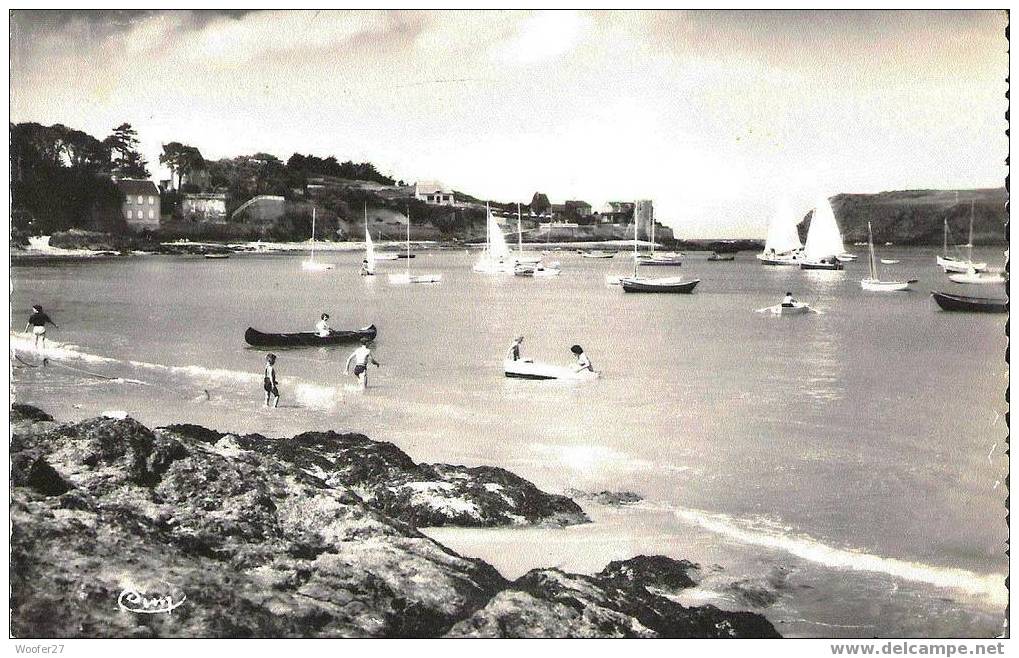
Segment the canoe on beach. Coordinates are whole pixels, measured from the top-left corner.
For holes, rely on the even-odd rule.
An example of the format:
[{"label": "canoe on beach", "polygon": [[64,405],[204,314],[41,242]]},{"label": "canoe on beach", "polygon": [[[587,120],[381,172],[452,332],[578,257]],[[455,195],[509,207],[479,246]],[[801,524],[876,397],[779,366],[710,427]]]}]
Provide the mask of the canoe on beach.
[{"label": "canoe on beach", "polygon": [[312,347],[356,342],[364,338],[371,340],[376,337],[377,330],[374,324],[361,329],[345,331],[341,330],[335,330],[328,336],[323,337],[314,332],[278,333],[265,333],[250,327],[246,330],[244,338],[249,345],[257,347]]}]

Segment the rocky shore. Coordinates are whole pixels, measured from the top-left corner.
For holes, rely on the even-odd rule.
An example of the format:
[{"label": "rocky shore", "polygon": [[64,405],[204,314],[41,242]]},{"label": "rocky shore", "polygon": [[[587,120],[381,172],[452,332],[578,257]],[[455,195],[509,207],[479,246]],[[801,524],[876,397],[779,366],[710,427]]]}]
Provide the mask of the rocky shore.
[{"label": "rocky shore", "polygon": [[[564,525],[588,521],[574,500],[541,491],[530,482],[499,468],[416,463],[394,445],[355,434],[311,432],[283,439],[228,434],[188,424],[150,430],[133,419],[96,418],[73,424],[61,424],[34,407],[15,404],[11,411],[11,629],[17,637],[779,637],[773,626],[761,615],[677,604],[668,595],[695,584],[689,573],[696,565],[660,556],[640,556],[612,563],[595,576],[539,568],[510,583],[482,560],[463,557],[420,533],[416,525]],[[137,606],[152,603],[174,608],[163,614],[139,614]]]}]

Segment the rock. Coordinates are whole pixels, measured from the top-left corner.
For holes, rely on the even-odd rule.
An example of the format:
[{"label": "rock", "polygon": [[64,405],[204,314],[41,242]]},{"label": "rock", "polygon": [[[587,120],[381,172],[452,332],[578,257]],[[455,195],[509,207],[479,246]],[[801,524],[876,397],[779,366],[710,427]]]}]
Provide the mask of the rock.
[{"label": "rock", "polygon": [[762,577],[734,581],[726,585],[723,590],[739,604],[754,608],[765,608],[775,604],[781,596],[783,590],[789,589],[788,578],[791,573],[790,569],[781,565],[775,565]]},{"label": "rock", "polygon": [[[516,525],[561,526],[589,522],[588,518],[574,501],[566,497],[543,492],[530,482],[504,469],[484,466],[472,468],[445,464],[418,464],[392,443],[374,441],[360,434],[341,434],[333,432],[307,432],[288,439],[271,439],[256,434],[232,438],[239,448],[272,456],[328,483],[341,483],[357,492],[365,503],[416,527],[455,525],[477,527]],[[168,435],[214,443],[227,435],[191,425],[173,425],[160,429]]]},{"label": "rock", "polygon": [[571,498],[591,501],[602,505],[613,506],[620,506],[637,503],[644,499],[641,495],[631,491],[614,491],[586,492],[575,489],[569,489],[566,493]]},{"label": "rock", "polygon": [[639,638],[715,638],[780,637],[773,626],[762,616],[751,613],[722,611],[712,606],[687,608],[667,598],[655,594],[640,585],[603,577],[571,574],[555,569],[538,569],[530,571],[494,597],[486,606],[452,627],[446,637],[533,638],[592,638],[596,637]]},{"label": "rock", "polygon": [[683,589],[696,586],[696,582],[687,573],[699,569],[699,565],[686,560],[677,560],[659,555],[651,556],[639,555],[626,560],[610,562],[598,575],[603,578],[646,588],[651,592],[674,594]]},{"label": "rock", "polygon": [[[363,504],[355,492],[337,482],[329,484],[272,455],[246,449],[226,457],[204,442],[151,431],[133,420],[92,419],[12,443],[12,460],[18,467],[11,498],[12,632],[15,637],[419,637],[439,635],[488,601],[506,583],[492,567],[479,560],[463,558],[407,525]],[[116,602],[125,590],[157,594],[170,586],[187,600],[170,615],[142,615],[119,609]],[[40,492],[31,470],[49,464],[72,490]]]},{"label": "rock", "polygon": [[52,416],[40,409],[31,405],[19,403],[12,403],[9,416],[12,423],[22,421],[54,421]]}]

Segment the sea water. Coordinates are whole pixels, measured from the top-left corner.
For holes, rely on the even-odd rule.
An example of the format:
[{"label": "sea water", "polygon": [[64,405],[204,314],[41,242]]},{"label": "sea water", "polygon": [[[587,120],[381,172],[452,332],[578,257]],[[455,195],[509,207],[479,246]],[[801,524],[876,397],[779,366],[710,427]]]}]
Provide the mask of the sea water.
[{"label": "sea water", "polygon": [[[655,553],[698,561],[700,586],[682,599],[744,609],[755,604],[784,634],[815,636],[991,636],[1003,632],[1005,560],[1005,316],[940,312],[928,294],[932,289],[1001,297],[1004,286],[956,286],[935,265],[934,249],[883,248],[882,279],[920,279],[907,293],[864,293],[865,254],[840,273],[764,267],[746,252],[732,262],[710,262],[691,254],[680,268],[650,268],[648,274],[702,279],[693,295],[640,295],[605,286],[605,276],[631,272],[629,253],[600,261],[561,251],[562,275],[548,280],[472,273],[475,256],[461,251],[420,252],[409,264],[410,273],[442,273],[441,285],[390,285],[385,274],[406,271],[407,261],[381,262],[378,277],[358,277],[361,254],[329,254],[336,270],[303,272],[300,254],[235,255],[228,260],[158,256],[46,261],[13,267],[13,331],[20,332],[34,302],[58,322],[47,368],[22,335],[12,336],[15,397],[69,421],[120,409],[150,426],[187,421],[223,430],[285,436],[312,429],[356,431],[394,443],[419,461],[503,466],[549,490],[634,490],[646,499],[636,506],[615,509],[585,504],[595,523],[563,529],[432,529],[427,532],[462,553],[487,559],[510,578],[541,565],[594,573],[612,559]],[[277,350],[282,399],[278,409],[265,410],[260,382],[265,351],[247,347],[242,336],[249,325],[266,332],[310,330],[325,311],[336,329],[377,325],[376,358],[384,365],[370,370],[370,388],[362,393],[343,369],[352,346]],[[603,377],[581,385],[504,379],[502,356],[520,333],[525,357],[566,365],[572,344],[581,344]],[[790,318],[754,311],[777,303],[787,290],[820,312]],[[1001,251],[977,248],[975,258],[1001,265]]]}]

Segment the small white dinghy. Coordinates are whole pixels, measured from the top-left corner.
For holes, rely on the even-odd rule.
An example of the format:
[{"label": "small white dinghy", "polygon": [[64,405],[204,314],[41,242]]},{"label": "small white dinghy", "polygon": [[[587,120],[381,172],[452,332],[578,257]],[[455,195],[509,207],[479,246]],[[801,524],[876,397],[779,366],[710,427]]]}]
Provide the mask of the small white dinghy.
[{"label": "small white dinghy", "polygon": [[407,228],[406,257],[407,267],[405,273],[398,273],[390,274],[388,278],[390,284],[402,285],[403,284],[436,284],[441,283],[442,275],[430,273],[413,275],[410,272],[410,260],[412,257],[410,251],[410,222],[411,220],[408,207],[407,218]]},{"label": "small white dinghy", "polygon": [[948,278],[953,282],[963,284],[999,284],[1005,281],[1004,276],[1000,273],[996,273],[978,272],[972,268],[964,273],[949,274]]},{"label": "small white dinghy", "polygon": [[560,380],[583,381],[593,380],[599,378],[599,373],[588,370],[582,370],[578,372],[575,368],[531,361],[532,360],[503,360],[505,377],[512,378],[538,380]]},{"label": "small white dinghy", "polygon": [[808,304],[800,302],[794,302],[789,307],[782,304],[777,304],[773,306],[755,310],[757,312],[784,316],[789,315],[800,315],[808,313],[813,310]]},{"label": "small white dinghy", "polygon": [[878,274],[877,259],[875,255],[871,226],[870,222],[868,222],[868,235],[869,239],[868,243],[869,255],[869,276],[861,281],[861,288],[866,291],[877,292],[895,292],[908,290],[910,284],[915,282],[915,280],[905,282],[895,281],[884,281],[880,280]]},{"label": "small white dinghy", "polygon": [[900,262],[899,260],[893,259],[880,259],[880,263],[885,264],[896,264]]}]

